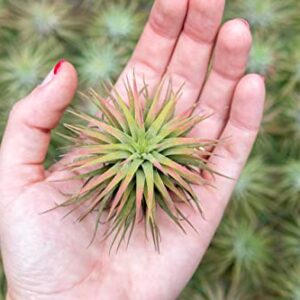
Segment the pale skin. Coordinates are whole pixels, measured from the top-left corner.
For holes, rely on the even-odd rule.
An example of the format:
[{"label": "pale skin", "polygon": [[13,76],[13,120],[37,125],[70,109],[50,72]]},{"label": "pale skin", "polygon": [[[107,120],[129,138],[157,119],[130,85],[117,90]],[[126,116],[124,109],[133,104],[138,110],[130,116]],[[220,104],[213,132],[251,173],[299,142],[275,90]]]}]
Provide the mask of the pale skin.
[{"label": "pale skin", "polygon": [[[145,239],[143,225],[136,228],[128,249],[121,248],[118,253],[108,254],[109,242],[101,242],[103,230],[102,225],[94,243],[88,248],[94,226],[94,215],[81,223],[74,222],[76,214],[62,219],[68,210],[60,209],[44,214],[40,213],[67,199],[64,194],[76,191],[82,182],[77,181],[56,183],[52,180],[66,177],[66,172],[61,172],[59,163],[46,171],[43,166],[49,143],[51,130],[55,128],[72,99],[77,87],[77,73],[69,62],[63,62],[55,75],[52,69],[45,83],[39,86],[28,96],[15,105],[10,115],[0,153],[0,225],[1,247],[8,284],[8,299],[52,299],[102,299],[109,300],[124,299],[171,300],[176,298],[185,286],[201,261],[224,213],[237,179],[248,157],[260,126],[265,98],[264,78],[256,74],[244,75],[252,40],[249,26],[244,20],[234,19],[220,26],[224,7],[224,0],[156,0],[151,15],[134,53],[116,86],[120,86],[123,78],[134,70],[138,79],[145,77],[151,89],[157,84],[164,74],[171,77],[175,87],[185,83],[182,97],[178,106],[179,111],[198,101],[198,114],[214,114],[192,133],[196,136],[213,139],[223,137],[229,137],[213,151],[219,155],[211,158],[209,164],[220,173],[230,176],[233,180],[218,176],[209,180],[218,188],[204,187],[195,188],[205,212],[205,220],[196,212],[185,209],[189,219],[197,228],[198,234],[190,230],[186,236],[161,212],[158,219],[162,233],[161,254],[156,253],[151,242]],[[209,60],[214,52],[212,68],[207,78]]]}]

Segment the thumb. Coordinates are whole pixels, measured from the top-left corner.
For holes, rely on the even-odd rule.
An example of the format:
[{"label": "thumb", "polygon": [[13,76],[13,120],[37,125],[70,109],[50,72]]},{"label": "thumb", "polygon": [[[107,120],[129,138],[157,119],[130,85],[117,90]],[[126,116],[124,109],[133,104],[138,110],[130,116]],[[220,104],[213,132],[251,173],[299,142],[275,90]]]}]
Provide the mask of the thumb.
[{"label": "thumb", "polygon": [[10,114],[8,122],[3,139],[0,154],[0,176],[1,180],[4,178],[16,185],[24,185],[43,180],[45,175],[43,165],[47,152],[50,141],[51,130],[56,127],[66,108],[70,103],[75,93],[77,86],[77,76],[75,68],[68,62],[61,60],[48,75],[42,84],[33,90],[31,94],[15,104]]}]

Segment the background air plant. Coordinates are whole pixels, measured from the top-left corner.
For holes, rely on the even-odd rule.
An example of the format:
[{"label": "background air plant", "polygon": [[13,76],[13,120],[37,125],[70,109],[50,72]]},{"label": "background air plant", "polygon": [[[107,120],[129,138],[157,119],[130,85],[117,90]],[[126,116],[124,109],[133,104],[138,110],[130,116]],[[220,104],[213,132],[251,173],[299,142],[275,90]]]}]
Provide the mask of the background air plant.
[{"label": "background air plant", "polygon": [[102,81],[116,78],[122,67],[123,63],[122,55],[121,51],[114,48],[111,44],[107,44],[103,42],[94,42],[92,40],[82,47],[81,54],[78,58],[76,64],[78,68],[82,84],[86,87],[92,87],[98,90],[102,88],[101,83]]},{"label": "background air plant", "polygon": [[278,84],[283,84],[284,88],[282,90],[283,96],[294,96],[295,90],[299,90],[300,86],[300,56],[299,51],[293,50],[300,47],[300,40],[298,36],[288,40],[286,48],[287,54],[284,58],[283,61],[282,73],[280,77],[279,75],[278,81],[284,81]]},{"label": "background air plant", "polygon": [[271,286],[272,289],[277,298],[276,299],[292,300],[296,300],[300,299],[300,264],[297,264],[292,267],[288,269],[280,271],[282,272],[280,273],[275,275],[274,281]]},{"label": "background air plant", "polygon": [[[282,110],[278,105],[278,101],[276,96],[269,93],[269,98],[267,98],[265,105],[264,116],[263,121],[261,125],[260,131],[257,139],[255,145],[253,152],[255,157],[260,156],[264,153],[269,153],[270,155],[264,157],[265,161],[270,161],[271,155],[274,151],[274,137],[282,136],[286,133],[286,129],[282,126],[278,120],[281,118]],[[261,184],[264,184],[263,180]]]},{"label": "background air plant", "polygon": [[240,285],[258,287],[261,285],[262,280],[267,281],[270,275],[269,273],[271,262],[271,248],[272,242],[269,229],[265,227],[263,228],[257,228],[257,226],[245,221],[237,220],[237,217],[231,217],[231,221],[224,224],[219,231],[213,243],[213,249],[208,257],[211,267],[218,265],[216,272],[223,274],[230,273],[232,285],[235,289]]},{"label": "background air plant", "polygon": [[279,241],[281,246],[280,249],[282,251],[283,255],[285,258],[285,265],[291,267],[295,265],[295,263],[300,265],[300,229],[299,231],[300,226],[300,222],[299,218],[295,217],[295,218],[291,220],[287,220],[283,225],[282,232],[282,239]]},{"label": "background air plant", "polygon": [[269,167],[266,165],[261,157],[253,157],[249,162],[244,169],[242,174],[238,181],[232,197],[232,210],[237,213],[241,213],[241,212],[251,220],[256,220],[259,216],[268,212],[271,208],[271,199],[273,192],[270,182],[267,186],[265,178],[269,178],[271,173]]},{"label": "background air plant", "polygon": [[20,48],[15,45],[11,45],[6,49],[7,55],[0,62],[1,82],[4,87],[3,89],[3,93],[6,99],[6,103],[13,102],[26,95],[37,85],[40,84],[43,78],[51,69],[54,63],[61,54],[59,47],[54,48],[52,42],[41,46],[34,47],[30,46],[25,46]]},{"label": "background air plant", "polygon": [[7,1],[3,0],[1,0],[0,3],[0,37],[1,43],[0,52],[3,45],[6,45],[11,43],[14,36],[13,32],[10,31],[7,27],[7,22],[8,24],[12,17],[11,11],[8,9],[7,5]]},{"label": "background air plant", "polygon": [[[209,184],[200,173],[204,172],[215,173],[206,165],[206,157],[211,155],[208,149],[216,145],[217,141],[207,141],[200,138],[189,137],[188,133],[205,118],[197,115],[193,116],[191,109],[175,117],[175,107],[181,95],[181,90],[174,92],[171,85],[164,80],[158,85],[154,96],[150,96],[146,83],[142,89],[138,90],[136,82],[134,78],[132,83],[125,84],[126,96],[122,96],[117,89],[113,88],[107,100],[93,91],[85,99],[91,99],[102,114],[103,118],[73,111],[72,114],[80,119],[88,122],[89,126],[81,126],[74,123],[65,126],[79,137],[72,136],[68,138],[74,140],[75,152],[72,162],[65,167],[73,172],[83,172],[80,176],[84,181],[81,190],[60,206],[65,207],[75,204],[75,209],[86,203],[87,207],[78,220],[82,220],[95,210],[97,214],[96,230],[100,221],[110,224],[104,237],[113,236],[112,245],[116,242],[119,247],[124,240],[128,238],[128,244],[135,225],[141,221],[145,223],[145,231],[151,233],[155,247],[159,252],[160,235],[159,226],[157,219],[157,210],[161,209],[185,232],[182,221],[194,228],[182,211],[183,204],[203,212],[191,185],[204,185]],[[145,99],[144,106],[141,99]]]},{"label": "background air plant", "polygon": [[291,131],[292,136],[295,138],[295,142],[299,144],[300,138],[300,99],[299,95],[295,95],[293,99],[293,102],[292,100],[290,106],[287,110],[286,108],[286,116],[290,119],[288,120],[289,128]]},{"label": "background air plant", "polygon": [[220,282],[215,283],[214,281],[210,282],[204,280],[197,288],[197,290],[186,290],[184,294],[181,296],[179,300],[236,300],[248,300],[252,299],[250,293],[242,290],[243,289],[231,289],[230,285]]},{"label": "background air plant", "polygon": [[300,205],[299,201],[300,195],[300,160],[291,160],[284,165],[280,167],[281,178],[279,186],[281,190],[280,191],[279,200],[281,200],[283,205],[288,205],[292,213],[298,215],[300,211]]},{"label": "background air plant", "polygon": [[88,30],[89,34],[92,38],[106,37],[110,42],[115,43],[119,43],[126,40],[124,47],[131,44],[134,45],[132,42],[136,42],[138,38],[142,28],[140,25],[144,22],[145,17],[143,13],[138,9],[138,3],[136,2],[115,1],[115,2],[104,3],[101,6],[101,13],[95,13],[93,20],[90,25]]},{"label": "background air plant", "polygon": [[264,30],[262,31],[270,30],[270,28],[274,28],[278,29],[279,26],[284,26],[288,23],[291,16],[292,10],[292,3],[289,1],[277,1],[267,0],[263,1],[257,0],[237,0],[233,10],[232,11],[232,15],[239,15],[248,20],[252,28],[256,30]]},{"label": "background air plant", "polygon": [[275,71],[275,56],[274,43],[272,42],[268,42],[264,39],[261,38],[257,36],[254,37],[254,42],[251,50],[250,57],[248,65],[248,71],[251,72],[255,72],[259,73],[263,75],[267,75]]},{"label": "background air plant", "polygon": [[2,300],[6,299],[6,292],[7,288],[6,287],[5,276],[2,264],[2,262],[0,262],[0,280],[1,284],[0,289],[0,299]]},{"label": "background air plant", "polygon": [[28,0],[24,1],[12,0],[10,2],[13,15],[11,21],[6,25],[8,26],[16,31],[22,37],[23,41],[33,41],[40,42],[52,40],[60,41],[61,40],[76,40],[78,37],[78,31],[80,28],[78,21],[70,16],[75,15],[75,11],[71,11],[72,7],[65,2],[56,0],[52,1],[40,0],[42,1]]}]

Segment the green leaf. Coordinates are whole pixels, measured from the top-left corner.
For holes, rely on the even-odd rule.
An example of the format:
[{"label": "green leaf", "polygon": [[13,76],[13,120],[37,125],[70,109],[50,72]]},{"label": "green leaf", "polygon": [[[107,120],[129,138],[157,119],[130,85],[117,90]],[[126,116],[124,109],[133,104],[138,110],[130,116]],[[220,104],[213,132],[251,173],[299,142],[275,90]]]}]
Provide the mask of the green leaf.
[{"label": "green leaf", "polygon": [[106,180],[111,178],[112,177],[120,171],[120,163],[114,165],[99,176],[93,178],[87,185],[82,188],[79,194],[80,195],[98,186]]},{"label": "green leaf", "polygon": [[153,155],[150,153],[149,153],[145,155],[145,159],[146,159],[153,164],[154,168],[155,167],[163,173],[164,173],[164,170],[162,166],[157,159],[155,159]]},{"label": "green leaf", "polygon": [[156,117],[158,112],[159,112],[158,105],[159,107],[159,102],[161,98],[162,90],[165,84],[166,78],[163,79],[165,80],[162,80],[156,90],[156,92],[153,98],[149,109],[146,116],[145,117],[145,127],[148,128],[150,127]]},{"label": "green leaf", "polygon": [[76,149],[80,150],[80,154],[84,155],[89,154],[105,154],[110,153],[114,151],[124,151],[132,153],[132,154],[135,153],[134,148],[127,144],[115,144],[95,145],[87,145],[89,144],[86,145],[78,148]]},{"label": "green leaf", "polygon": [[185,233],[187,233],[186,232],[183,227],[180,223],[180,221],[177,216],[177,211],[175,207],[176,216],[172,211],[171,211],[168,205],[166,205],[166,204],[161,197],[158,196],[157,199],[158,202],[163,211],[168,215],[181,230]]},{"label": "green leaf", "polygon": [[99,131],[100,130],[95,130],[91,128],[84,126],[77,125],[77,126],[72,125],[68,124],[64,124],[65,127],[71,131],[74,132],[79,135],[84,135],[89,138],[92,139],[96,140],[98,142],[110,143],[114,143],[116,140],[116,139],[109,135],[104,134]]},{"label": "green leaf", "polygon": [[118,91],[117,91],[114,87],[111,95],[112,99],[116,101],[116,103],[119,107],[123,114],[125,119],[126,119],[128,126],[130,130],[131,135],[134,139],[136,136],[136,134],[137,128],[135,120],[132,114],[122,98]]},{"label": "green leaf", "polygon": [[142,203],[145,186],[145,180],[146,180],[144,172],[140,170],[138,170],[136,174],[136,222],[138,222],[138,220],[141,216],[142,212]]},{"label": "green leaf", "polygon": [[128,166],[127,174],[119,188],[119,189],[112,203],[109,214],[108,215],[108,219],[109,219],[114,209],[116,208],[120,201],[125,191],[128,187],[130,183],[135,175],[138,169],[143,162],[143,160],[139,159],[132,161],[129,167]]},{"label": "green leaf", "polygon": [[[116,232],[113,239],[111,243],[110,250],[111,251],[113,246],[115,243],[119,235],[123,228],[123,233],[121,236],[117,249],[117,251],[120,245],[120,244],[124,239],[126,233],[131,223],[134,222],[134,216],[135,212],[134,208],[135,198],[135,193],[131,193],[120,213],[116,215],[112,225],[111,227],[106,234],[105,233],[106,238],[113,234],[116,230]],[[132,216],[131,218],[129,217]]]},{"label": "green leaf", "polygon": [[153,215],[152,214],[155,202],[154,199],[154,174],[153,165],[149,162],[145,161],[142,165],[143,170],[145,175],[146,182],[146,186],[147,190],[145,193],[145,197],[147,208],[149,215],[149,217],[153,217]]},{"label": "green leaf", "polygon": [[190,205],[190,202],[189,202],[187,197],[184,192],[180,188],[175,185],[173,180],[169,177],[164,175],[161,175],[162,180],[164,184],[171,191],[183,202],[188,205]]},{"label": "green leaf", "polygon": [[141,100],[139,96],[139,94],[136,80],[134,80],[133,85],[133,94],[135,113],[135,119],[137,123],[137,124],[140,128],[144,128],[144,118],[142,105]]},{"label": "green leaf", "polygon": [[93,243],[96,237],[96,235],[98,231],[99,226],[101,218],[106,208],[111,197],[111,194],[109,194],[101,201],[97,210],[97,214],[94,231],[93,235],[89,244],[88,247]]},{"label": "green leaf", "polygon": [[104,155],[100,157],[94,157],[92,158],[87,162],[75,168],[74,170],[79,170],[92,167],[103,163],[109,163],[116,162],[121,160],[126,159],[130,156],[130,153],[129,152],[121,151],[118,151]]},{"label": "green leaf", "polygon": [[170,195],[159,174],[157,171],[154,171],[154,180],[155,186],[163,197],[163,201],[166,203],[168,208],[173,216],[176,215],[176,208],[172,199]]},{"label": "green leaf", "polygon": [[147,130],[147,135],[150,139],[150,137],[155,137],[163,125],[170,116],[170,115],[174,110],[176,102],[175,101],[172,97],[163,108],[156,119],[153,122],[149,127],[148,132]]},{"label": "green leaf", "polygon": [[153,152],[153,156],[163,165],[167,166],[175,170],[184,178],[188,180],[191,183],[201,185],[205,183],[205,181],[200,174],[186,168],[186,167],[179,164],[164,156],[157,152]]},{"label": "green leaf", "polygon": [[126,125],[125,120],[121,113],[112,105],[105,99],[101,97],[96,92],[92,90],[91,93],[93,97],[92,98],[93,101],[99,109],[105,116],[110,123],[112,125],[123,131],[128,133],[128,128]]},{"label": "green leaf", "polygon": [[181,137],[183,138],[171,138],[165,139],[162,143],[157,145],[157,150],[159,151],[163,151],[172,148],[179,147],[184,148],[182,147],[190,148],[194,148],[207,147],[207,143],[205,143],[205,141],[201,139],[195,138]]},{"label": "green leaf", "polygon": [[90,116],[84,113],[78,113],[74,111],[70,111],[72,114],[88,122],[92,125],[104,130],[110,135],[114,137],[118,140],[123,143],[127,143],[130,142],[130,138],[124,133],[118,129],[105,123],[106,122],[101,121],[95,117]]},{"label": "green leaf", "polygon": [[190,185],[176,172],[172,169],[168,167],[165,167],[166,172],[184,189],[191,197],[191,199],[198,203],[198,199]]},{"label": "green leaf", "polygon": [[123,179],[126,175],[128,171],[130,165],[126,164],[121,169],[115,176],[109,184],[104,190],[101,194],[103,198],[105,195],[115,189],[118,185]]},{"label": "green leaf", "polygon": [[193,128],[198,124],[203,121],[207,119],[209,116],[192,116],[188,118],[176,118],[172,119],[169,123],[165,124],[159,133],[160,137],[165,139],[166,138],[170,136],[175,137],[183,136],[185,135]]}]

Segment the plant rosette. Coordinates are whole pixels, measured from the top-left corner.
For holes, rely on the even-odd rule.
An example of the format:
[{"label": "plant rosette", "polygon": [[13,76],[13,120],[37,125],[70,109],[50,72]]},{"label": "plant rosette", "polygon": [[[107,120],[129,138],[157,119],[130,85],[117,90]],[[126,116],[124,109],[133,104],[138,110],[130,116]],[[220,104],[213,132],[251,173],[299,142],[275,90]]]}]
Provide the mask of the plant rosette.
[{"label": "plant rosette", "polygon": [[111,91],[108,98],[103,98],[93,90],[84,98],[93,102],[102,114],[94,116],[83,112],[69,111],[76,117],[90,125],[68,124],[64,125],[72,134],[63,136],[71,141],[72,160],[64,167],[77,175],[69,179],[83,179],[83,184],[78,192],[68,198],[66,202],[54,208],[72,206],[73,209],[84,206],[84,212],[78,217],[79,222],[84,219],[92,213],[97,215],[93,240],[100,223],[106,223],[108,228],[103,238],[112,236],[111,248],[116,242],[120,246],[125,239],[129,242],[135,226],[144,223],[146,236],[150,230],[156,251],[158,251],[161,237],[157,217],[157,211],[161,209],[184,231],[183,222],[193,226],[182,211],[182,207],[186,205],[202,213],[200,202],[193,190],[193,185],[205,185],[209,182],[203,177],[203,172],[216,173],[207,165],[207,160],[217,142],[188,135],[193,128],[207,117],[193,114],[192,108],[181,114],[175,116],[175,107],[181,95],[181,88],[175,93],[170,85],[164,79],[156,89],[154,96],[150,96],[146,83],[140,91],[134,78],[132,85],[128,80],[125,84],[125,98],[116,88],[110,87]]}]

